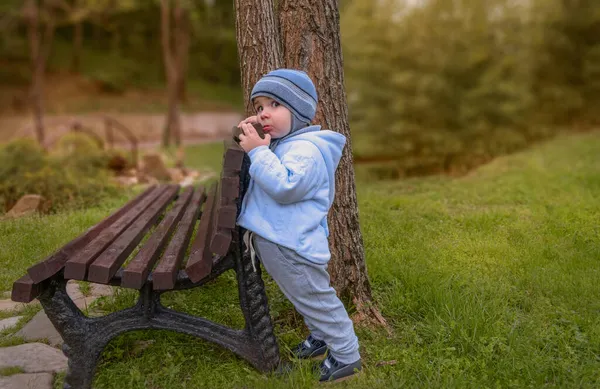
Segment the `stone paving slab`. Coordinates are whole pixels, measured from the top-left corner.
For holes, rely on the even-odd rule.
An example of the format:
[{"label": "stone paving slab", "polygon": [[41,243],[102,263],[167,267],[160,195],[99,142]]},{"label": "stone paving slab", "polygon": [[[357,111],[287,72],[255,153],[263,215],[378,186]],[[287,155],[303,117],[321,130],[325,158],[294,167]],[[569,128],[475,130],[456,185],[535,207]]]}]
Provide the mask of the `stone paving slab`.
[{"label": "stone paving slab", "polygon": [[5,319],[0,320],[0,331],[1,331],[8,328],[14,327],[22,317],[23,316],[15,316],[17,317],[13,317]]},{"label": "stone paving slab", "polygon": [[[43,339],[47,339],[52,346],[58,346],[62,344],[63,340],[52,324],[43,310],[35,315],[24,327],[14,335],[22,337],[27,341],[33,341]],[[85,297],[79,289],[79,284],[75,281],[69,281],[66,288],[68,294],[74,302],[80,309],[85,311],[95,299],[101,296],[110,295],[113,293],[113,288],[107,285],[91,284],[91,294]],[[93,311],[88,313],[93,316]]]},{"label": "stone paving slab", "polygon": [[113,294],[113,288],[109,285],[94,284],[90,284],[91,288],[90,295],[88,296],[84,296],[79,289],[79,284],[75,281],[69,280],[66,287],[67,293],[79,309],[84,310],[88,308],[93,301],[99,297],[111,295]]},{"label": "stone paving slab", "polygon": [[67,365],[67,357],[59,350],[45,344],[39,343],[29,343],[21,345],[3,348],[0,348],[0,368],[5,368],[17,366],[27,373],[54,372],[66,371]]},{"label": "stone paving slab", "polygon": [[97,297],[105,296],[109,296],[113,294],[114,289],[111,285],[97,284],[92,284],[92,290],[91,295]]},{"label": "stone paving slab", "polygon": [[63,340],[52,324],[43,310],[35,315],[22,329],[18,331],[15,335],[21,337],[27,341],[31,341],[43,339],[47,339],[52,346],[57,346],[62,344]]},{"label": "stone paving slab", "polygon": [[[79,289],[79,284],[75,281],[72,280],[68,281],[66,289],[68,294],[80,309],[83,309],[98,297],[113,295],[113,288],[109,285],[95,284],[91,284],[90,296],[84,296]],[[7,312],[21,310],[27,305],[40,303],[37,299],[27,304],[19,302],[15,302],[10,299],[10,292],[2,292],[2,296],[6,299],[0,299],[0,311],[5,311]]]},{"label": "stone paving slab", "polygon": [[53,374],[47,373],[34,373],[32,374],[17,374],[6,377],[0,377],[0,389],[53,389]]},{"label": "stone paving slab", "polygon": [[[10,298],[5,300],[0,300],[0,311],[6,312],[20,310],[24,308],[27,304],[26,304],[19,302],[13,302]],[[36,300],[35,300],[28,304],[38,304],[40,303]]]}]

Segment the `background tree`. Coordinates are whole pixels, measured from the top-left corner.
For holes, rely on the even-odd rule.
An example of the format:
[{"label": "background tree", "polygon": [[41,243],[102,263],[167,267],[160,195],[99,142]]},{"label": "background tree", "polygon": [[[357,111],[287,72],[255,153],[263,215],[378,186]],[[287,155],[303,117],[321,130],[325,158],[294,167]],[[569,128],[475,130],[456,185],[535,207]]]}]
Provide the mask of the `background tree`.
[{"label": "background tree", "polygon": [[103,14],[114,10],[118,6],[109,0],[72,0],[69,2],[65,0],[60,2],[64,11],[67,13],[67,22],[71,24],[73,29],[72,34],[72,53],[70,67],[71,73],[79,73],[81,66],[81,59],[84,40],[83,30],[85,22],[98,17]]},{"label": "background tree", "polygon": [[328,267],[334,287],[341,297],[352,301],[356,308],[358,315],[354,318],[360,320],[374,318],[384,325],[385,321],[373,304],[371,290],[366,268],[362,235],[360,230],[352,154],[352,142],[348,120],[347,100],[344,85],[344,76],[342,52],[340,38],[340,26],[337,0],[281,0],[279,4],[279,16],[285,67],[305,70],[315,82],[319,98],[318,109],[315,122],[346,136],[347,142],[336,175],[336,196],[329,216],[331,260]]},{"label": "background tree", "polygon": [[163,53],[165,71],[167,82],[168,108],[167,117],[163,133],[162,146],[167,147],[170,143],[170,139],[173,138],[175,144],[179,146],[181,142],[181,134],[180,101],[185,89],[184,72],[187,67],[186,62],[189,57],[189,45],[188,10],[182,5],[181,0],[161,0],[161,38]]},{"label": "background tree", "polygon": [[43,118],[44,110],[44,80],[47,62],[50,52],[54,35],[55,27],[55,22],[52,7],[44,0],[27,0],[23,6],[23,12],[27,25],[29,41],[32,73],[30,95],[30,101],[34,116],[34,124],[36,136],[40,145],[45,146],[45,131]]}]

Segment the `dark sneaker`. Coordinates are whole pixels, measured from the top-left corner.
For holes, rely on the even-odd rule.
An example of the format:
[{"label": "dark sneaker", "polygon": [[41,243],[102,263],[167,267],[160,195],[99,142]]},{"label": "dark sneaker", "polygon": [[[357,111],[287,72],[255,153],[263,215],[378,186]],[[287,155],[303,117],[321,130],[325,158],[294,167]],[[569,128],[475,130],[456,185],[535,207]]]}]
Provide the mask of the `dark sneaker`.
[{"label": "dark sneaker", "polygon": [[294,357],[304,359],[313,358],[321,356],[325,354],[327,350],[327,346],[325,342],[321,340],[316,339],[309,334],[308,338],[299,344],[291,350]]},{"label": "dark sneaker", "polygon": [[321,362],[320,369],[320,377],[319,381],[323,382],[326,381],[341,381],[350,377],[362,369],[361,359],[349,364],[343,364],[339,362],[329,353],[326,358]]}]

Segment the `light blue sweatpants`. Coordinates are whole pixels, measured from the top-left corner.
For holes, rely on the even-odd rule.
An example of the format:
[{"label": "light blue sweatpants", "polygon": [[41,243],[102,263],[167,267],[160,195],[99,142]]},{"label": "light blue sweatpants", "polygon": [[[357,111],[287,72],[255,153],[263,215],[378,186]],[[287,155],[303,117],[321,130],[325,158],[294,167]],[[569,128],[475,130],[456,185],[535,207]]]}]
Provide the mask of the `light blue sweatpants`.
[{"label": "light blue sweatpants", "polygon": [[325,341],[333,357],[338,361],[344,364],[352,363],[360,359],[358,340],[354,332],[353,324],[335,291],[330,285],[330,278],[326,265],[315,264],[305,259],[292,250],[280,246],[253,233],[254,248],[257,252],[261,262],[285,295],[303,317],[306,325],[314,338]]}]

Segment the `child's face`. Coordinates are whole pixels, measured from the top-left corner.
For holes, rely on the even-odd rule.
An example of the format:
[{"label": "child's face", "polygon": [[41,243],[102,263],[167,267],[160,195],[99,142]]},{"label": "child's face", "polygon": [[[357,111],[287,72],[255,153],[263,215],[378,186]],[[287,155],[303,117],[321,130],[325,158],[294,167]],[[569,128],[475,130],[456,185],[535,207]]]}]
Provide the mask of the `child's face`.
[{"label": "child's face", "polygon": [[271,98],[263,96],[257,96],[253,101],[259,123],[263,126],[264,132],[270,134],[273,139],[277,139],[285,136],[290,133],[292,121],[291,112],[287,108]]}]

